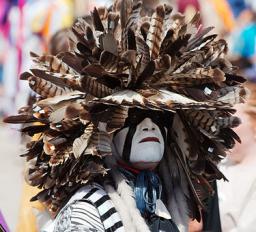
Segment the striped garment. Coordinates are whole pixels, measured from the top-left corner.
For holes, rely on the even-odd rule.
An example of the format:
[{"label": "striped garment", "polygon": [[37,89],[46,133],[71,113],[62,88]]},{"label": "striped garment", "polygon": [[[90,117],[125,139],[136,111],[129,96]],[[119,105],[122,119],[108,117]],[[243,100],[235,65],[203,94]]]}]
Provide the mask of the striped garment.
[{"label": "striped garment", "polygon": [[82,232],[124,232],[124,228],[121,219],[112,202],[107,194],[100,185],[96,184],[92,184],[84,187],[79,190],[70,200],[66,206],[61,210],[56,219],[55,222],[54,232],[69,232],[73,231]]}]

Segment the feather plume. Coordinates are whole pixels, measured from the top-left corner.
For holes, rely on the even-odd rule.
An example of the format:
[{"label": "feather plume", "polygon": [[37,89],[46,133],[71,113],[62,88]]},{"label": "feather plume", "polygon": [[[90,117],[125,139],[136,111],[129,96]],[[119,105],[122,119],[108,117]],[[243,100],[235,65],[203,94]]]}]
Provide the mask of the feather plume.
[{"label": "feather plume", "polygon": [[73,153],[76,158],[79,158],[81,156],[88,146],[90,142],[90,140],[93,134],[94,128],[93,124],[89,124],[86,128],[83,134],[78,138],[74,140],[73,145]]},{"label": "feather plume", "polygon": [[54,72],[64,74],[77,74],[77,72],[68,65],[61,60],[57,57],[52,55],[44,55],[42,56],[34,57],[33,61],[41,65],[51,72]]},{"label": "feather plume", "polygon": [[137,49],[138,54],[142,56],[140,68],[139,73],[141,73],[145,68],[150,61],[150,55],[149,48],[146,42],[140,37],[136,37],[136,41]]},{"label": "feather plume", "polygon": [[129,30],[133,28],[136,24],[138,21],[138,20],[142,5],[142,2],[140,1],[138,1],[136,5],[135,3],[132,8],[132,11],[128,19],[125,27],[122,31],[122,47],[123,51],[127,50],[128,46],[128,34]]},{"label": "feather plume", "polygon": [[222,102],[231,104],[232,105],[240,103],[243,103],[245,98],[247,94],[246,90],[244,88],[238,87],[233,87],[230,86],[223,88],[219,91],[220,95],[221,96],[217,99]]},{"label": "feather plume", "polygon": [[57,96],[66,94],[72,91],[70,88],[66,87],[60,87],[51,82],[40,78],[32,75],[28,78],[30,88],[36,92],[38,94],[45,98]]},{"label": "feather plume", "polygon": [[149,31],[149,33],[147,37],[147,41],[146,41],[149,48],[150,54],[151,59],[156,59],[159,53],[160,49],[161,39],[163,31],[163,27],[165,14],[165,11],[163,6],[159,6],[156,8],[156,12],[153,15],[152,17],[151,24]]},{"label": "feather plume", "polygon": [[98,11],[95,7],[92,13],[92,16],[94,27],[96,31],[100,31],[102,32],[104,31],[104,27],[101,20],[101,19]]},{"label": "feather plume", "polygon": [[84,76],[81,80],[81,85],[85,92],[86,92],[96,97],[104,97],[109,95],[113,93],[113,90],[102,84],[97,81],[96,78],[93,78],[88,76]]},{"label": "feather plume", "polygon": [[125,0],[121,0],[120,7],[120,13],[121,27],[124,28],[125,28],[126,25],[130,14],[132,10],[132,1],[128,0],[129,1]]}]

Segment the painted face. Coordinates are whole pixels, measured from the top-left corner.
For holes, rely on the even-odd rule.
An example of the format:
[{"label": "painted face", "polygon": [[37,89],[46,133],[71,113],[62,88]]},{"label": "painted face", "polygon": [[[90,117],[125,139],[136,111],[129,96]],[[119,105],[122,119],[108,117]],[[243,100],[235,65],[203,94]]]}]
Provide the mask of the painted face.
[{"label": "painted face", "polygon": [[[147,117],[141,121],[136,127],[135,132],[131,140],[130,154],[129,155],[128,162],[136,168],[141,169],[151,169],[155,168],[162,158],[164,153],[164,139],[160,129],[150,118]],[[125,143],[129,129],[129,127],[125,127],[116,134],[113,140],[113,142],[115,149],[119,156],[123,159]]]}]

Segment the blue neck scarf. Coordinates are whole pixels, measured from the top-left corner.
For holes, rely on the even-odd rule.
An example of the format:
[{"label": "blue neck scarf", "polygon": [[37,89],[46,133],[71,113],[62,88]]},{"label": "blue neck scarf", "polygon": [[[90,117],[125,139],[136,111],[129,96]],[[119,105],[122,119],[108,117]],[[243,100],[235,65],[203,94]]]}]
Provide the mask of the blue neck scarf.
[{"label": "blue neck scarf", "polygon": [[154,214],[156,206],[156,200],[161,198],[162,185],[161,184],[159,177],[152,171],[146,170],[140,171],[137,175],[132,173],[129,171],[121,167],[119,167],[119,169],[126,177],[131,183],[130,183],[133,188],[137,207],[140,211],[142,215],[153,214]]}]

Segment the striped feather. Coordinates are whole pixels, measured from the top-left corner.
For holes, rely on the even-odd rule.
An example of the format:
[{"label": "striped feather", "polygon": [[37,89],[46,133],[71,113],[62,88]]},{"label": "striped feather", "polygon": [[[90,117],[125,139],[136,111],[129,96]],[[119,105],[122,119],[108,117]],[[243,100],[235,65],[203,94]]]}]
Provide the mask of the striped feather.
[{"label": "striped feather", "polygon": [[81,136],[75,139],[73,143],[73,153],[76,158],[79,158],[81,156],[88,146],[90,142],[90,140],[93,135],[94,129],[95,129],[93,124],[91,122],[86,128]]},{"label": "striped feather", "polygon": [[148,34],[150,27],[150,21],[146,21],[142,23],[140,27],[140,33],[142,36],[145,42],[147,39]]},{"label": "striped feather", "polygon": [[212,30],[213,30],[214,27],[208,27],[206,28],[205,28],[198,32],[195,36],[191,38],[186,49],[183,50],[187,51],[192,50],[201,45],[202,41],[204,40],[205,36],[206,35]]},{"label": "striped feather", "polygon": [[52,55],[44,55],[36,58],[34,57],[33,61],[39,64],[42,64],[48,71],[53,72],[64,74],[77,74],[77,72],[57,57]]},{"label": "striped feather", "polygon": [[96,78],[91,77],[87,76],[83,76],[81,79],[81,86],[85,92],[86,92],[93,96],[101,98],[109,95],[113,93],[113,90],[105,85],[98,82]]},{"label": "striped feather", "polygon": [[172,137],[177,145],[178,145],[182,154],[182,155],[180,158],[182,163],[186,163],[186,161],[188,158],[193,160],[197,159],[197,155],[196,153],[194,154],[191,153],[191,149],[188,138],[188,133],[187,135],[186,129],[180,118],[178,114],[177,113],[174,117],[173,122],[172,129]]},{"label": "striped feather", "polygon": [[228,48],[227,47],[227,42],[225,40],[221,39],[220,40],[211,42],[211,46],[207,45],[205,48],[201,48],[206,50],[206,52],[205,56],[203,60],[203,64],[207,66],[208,65],[209,65],[217,59],[220,58],[222,58],[225,53],[226,53]]},{"label": "striped feather", "polygon": [[185,34],[185,30],[183,29],[186,29],[185,20],[185,16],[179,13],[178,13],[172,16],[172,23],[170,29],[172,31],[173,31],[171,39],[172,43],[173,42],[179,38],[179,36],[183,35]]},{"label": "striped feather", "polygon": [[95,45],[96,39],[95,41],[94,33],[91,27],[87,22],[85,19],[80,17],[81,18],[78,18],[72,27],[72,31],[74,34],[77,41],[75,43],[79,42],[87,46],[87,47],[92,49]]},{"label": "striped feather", "polygon": [[220,98],[219,96],[218,101],[230,104],[232,105],[240,103],[243,103],[247,95],[247,90],[242,87],[228,86],[221,89],[220,88],[219,94],[220,92]]},{"label": "striped feather", "polygon": [[107,122],[107,128],[106,128],[108,133],[113,133],[117,130],[118,130],[124,126],[125,121],[128,116],[128,108],[122,107],[117,107],[113,109],[111,116],[111,120],[108,124]]},{"label": "striped feather", "polygon": [[208,133],[212,134],[216,134],[218,133],[218,129],[216,119],[210,115],[208,111],[196,110],[188,110],[184,112],[189,122],[196,128],[202,129]]},{"label": "striped feather", "polygon": [[78,55],[74,53],[76,52],[62,52],[57,55],[58,59],[62,60],[65,63],[71,68],[77,72],[77,73],[81,73],[82,67],[83,69],[82,58],[77,56]]},{"label": "striped feather", "polygon": [[212,79],[214,78],[205,75],[197,74],[184,74],[178,73],[180,74],[170,75],[163,75],[163,77],[155,83],[150,85],[153,87],[167,87],[171,88],[175,86],[179,86],[190,87],[201,85],[209,83],[215,83],[220,84],[220,80]]},{"label": "striped feather", "polygon": [[239,118],[235,116],[232,116],[228,117],[219,117],[217,121],[219,127],[224,128],[233,128],[238,126],[242,123],[241,122],[240,118]]},{"label": "striped feather", "polygon": [[133,28],[137,23],[139,18],[140,10],[141,12],[142,2],[140,1],[138,1],[136,5],[135,3],[132,8],[132,11],[127,22],[125,27],[122,31],[122,42],[121,40],[122,46],[122,51],[126,51],[128,47],[128,33],[129,29],[133,29]]},{"label": "striped feather", "polygon": [[198,27],[201,19],[200,14],[201,13],[197,11],[189,22],[188,24],[187,31],[188,34],[195,35],[198,31]]},{"label": "striped feather", "polygon": [[173,10],[173,9],[170,5],[164,4],[164,9],[165,13],[164,16],[165,14],[164,21],[164,30],[162,31],[166,32],[168,31],[168,27],[170,24],[170,17]]},{"label": "striped feather", "polygon": [[161,40],[162,40],[163,26],[165,14],[164,8],[163,6],[159,6],[156,8],[156,12],[153,15],[151,21],[151,25],[149,31],[149,33],[147,37],[147,41],[146,42],[149,48],[150,54],[151,59],[156,59],[158,55],[160,50]]},{"label": "striped feather", "polygon": [[35,76],[31,75],[28,80],[29,81],[29,85],[31,89],[41,96],[45,98],[54,97],[54,96],[63,95],[72,92],[72,91],[70,88],[66,87],[60,87],[51,82],[40,78]]},{"label": "striped feather", "polygon": [[95,133],[94,133],[90,139],[88,146],[85,151],[85,154],[90,154],[100,156],[104,156],[108,155],[112,153],[111,144],[112,140],[110,135],[107,133],[103,131],[99,131]]},{"label": "striped feather", "polygon": [[102,52],[102,53],[100,57],[100,61],[99,61],[102,66],[103,66],[106,71],[111,72],[117,72],[118,66],[118,57],[107,51],[106,51]]},{"label": "striped feather", "polygon": [[121,0],[120,7],[120,18],[121,28],[125,28],[125,27],[127,24],[128,18],[129,20],[129,15],[131,14],[132,8],[132,1],[130,0]]},{"label": "striped feather", "polygon": [[136,39],[136,41],[137,53],[142,56],[140,63],[140,68],[139,73],[141,73],[145,68],[150,61],[150,55],[149,48],[147,44],[142,38],[137,36]]}]

